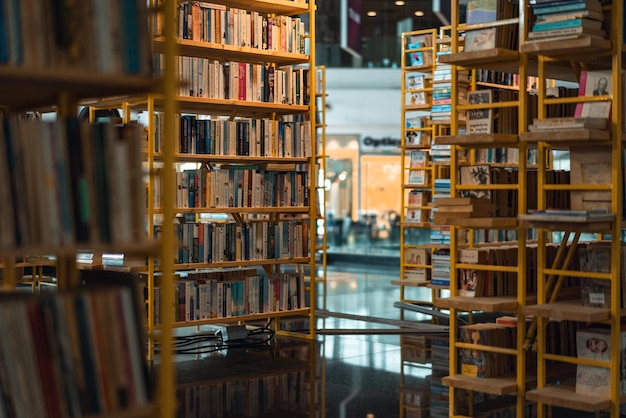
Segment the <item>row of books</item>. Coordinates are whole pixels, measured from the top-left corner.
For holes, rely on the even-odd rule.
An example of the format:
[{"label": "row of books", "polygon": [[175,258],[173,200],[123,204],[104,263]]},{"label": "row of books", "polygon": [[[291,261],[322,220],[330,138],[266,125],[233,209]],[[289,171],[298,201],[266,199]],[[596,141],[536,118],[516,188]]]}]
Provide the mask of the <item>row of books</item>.
[{"label": "row of books", "polygon": [[233,381],[196,384],[179,388],[176,392],[177,404],[176,418],[218,417],[223,416],[235,416],[258,417],[270,415],[280,411],[286,414],[298,414],[311,408],[311,377],[307,371],[278,371],[275,375],[237,379]]},{"label": "row of books", "polygon": [[5,337],[0,340],[0,379],[3,383],[0,399],[0,415],[6,417],[31,416],[44,417],[114,415],[123,409],[140,407],[149,404],[151,395],[148,384],[142,333],[135,296],[127,287],[110,285],[96,289],[57,293],[53,292],[35,296],[26,294],[4,294],[0,309],[0,330]]},{"label": "row of books", "polygon": [[306,207],[309,203],[309,173],[307,167],[296,167],[294,171],[269,171],[237,167],[230,169],[209,170],[205,167],[197,170],[186,170],[176,173],[176,208],[200,208],[205,207],[216,208],[273,207]]},{"label": "row of books", "polygon": [[[458,349],[459,361],[459,372],[464,375],[485,378],[494,377],[509,374],[516,370],[516,357],[512,355],[481,350],[480,347]],[[511,348],[516,348],[517,324],[518,318],[502,317],[493,322],[478,323],[459,327],[459,342],[477,345],[484,345],[492,347]],[[576,332],[585,325],[572,321],[549,320],[546,329],[546,352],[553,354],[567,356],[576,356]],[[527,370],[536,369],[537,359],[532,350],[525,351]]]},{"label": "row of books", "polygon": [[[184,1],[178,5],[177,26],[177,36],[182,39],[266,50],[302,54],[306,54],[306,36],[305,23],[300,17],[280,16],[269,17],[256,12],[204,2],[190,1]],[[156,26],[155,31],[157,36],[163,36],[162,27]]]},{"label": "row of books", "polygon": [[[174,286],[175,298],[175,322],[196,321],[217,318],[224,318],[301,309],[306,308],[304,280],[302,273],[290,273],[274,274],[270,276],[254,274],[245,275],[241,274],[233,274],[226,278],[211,278],[215,275],[201,273],[189,274],[177,281]],[[161,295],[164,289],[158,286],[154,289],[154,299],[155,307],[161,307]],[[155,309],[155,324],[161,324],[160,313]]]},{"label": "row of books", "polygon": [[[176,62],[176,72],[179,76],[180,82],[177,94],[184,97],[199,97],[215,99],[223,99],[295,105],[306,105],[310,102],[309,84],[310,70],[306,68],[296,68],[289,66],[279,68],[272,65],[255,64],[240,62],[224,62],[198,57],[178,56]],[[163,78],[165,61],[163,54],[155,54],[156,75]]]},{"label": "row of books", "polygon": [[77,4],[53,3],[42,1],[35,1],[27,3],[12,1],[2,2],[0,17],[0,63],[41,69],[62,68],[79,68],[89,71],[118,74],[135,74],[150,75],[152,71],[151,52],[151,45],[149,37],[147,3],[143,1],[113,1],[104,3],[98,0],[86,0]]},{"label": "row of books", "polygon": [[129,243],[145,239],[145,188],[143,179],[142,156],[143,127],[139,124],[113,125],[106,123],[82,124],[76,119],[60,119],[54,122],[44,122],[40,120],[23,120],[14,115],[0,119],[0,166],[0,198],[3,202],[0,220],[0,244],[6,248],[30,245],[67,245],[92,242]]},{"label": "row of books", "polygon": [[[248,156],[300,157],[309,158],[312,154],[311,122],[306,120],[294,121],[286,117],[282,120],[260,119],[200,119],[194,115],[181,115],[175,119],[177,125],[175,141],[176,152],[186,154]],[[164,136],[163,114],[158,112],[155,116],[155,135],[154,148],[155,152],[163,152]]]},{"label": "row of books", "polygon": [[[308,236],[310,227],[308,221],[290,221],[272,222],[261,221],[237,223],[233,222],[221,223],[187,223],[174,225],[175,233],[179,243],[173,254],[174,263],[208,263],[232,261],[279,259],[289,259],[309,256]],[[155,237],[159,237],[162,226],[155,226]]]}]

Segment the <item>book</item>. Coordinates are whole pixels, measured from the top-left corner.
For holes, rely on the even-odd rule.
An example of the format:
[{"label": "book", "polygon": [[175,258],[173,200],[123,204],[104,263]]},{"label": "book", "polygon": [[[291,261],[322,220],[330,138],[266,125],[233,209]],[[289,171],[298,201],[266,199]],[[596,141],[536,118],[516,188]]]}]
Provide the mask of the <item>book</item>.
[{"label": "book", "polygon": [[533,119],[533,124],[529,125],[528,127],[531,132],[536,131],[556,130],[575,129],[598,129],[603,130],[607,128],[608,120],[604,118],[590,117],[553,117],[555,118]]},{"label": "book", "polygon": [[[472,109],[467,111],[467,119],[466,126],[468,134],[491,134],[493,129],[492,119],[492,109]],[[476,105],[490,103],[492,102],[492,90],[487,89],[485,90],[480,90],[469,92],[467,93],[468,99],[468,103],[471,105]]]},{"label": "book", "polygon": [[428,153],[425,151],[416,150],[412,150],[410,153],[410,168],[421,168],[426,167],[428,158]]},{"label": "book", "polygon": [[532,6],[534,16],[545,14],[557,13],[562,12],[576,10],[587,10],[587,9],[601,12],[602,8],[598,0],[571,1],[558,1],[536,4]]},{"label": "book", "polygon": [[465,52],[488,50],[496,48],[496,28],[491,28],[485,28],[478,30],[471,30],[466,32],[465,43]]},{"label": "book", "polygon": [[[576,339],[577,357],[582,358],[606,361],[610,360],[611,349],[619,349],[619,347],[612,348],[610,342],[610,331],[601,329],[586,329],[576,331]],[[610,368],[591,366],[578,364],[576,374],[576,384],[575,391],[580,394],[609,396],[610,386]]]},{"label": "book", "polygon": [[580,27],[587,28],[598,31],[602,29],[602,21],[595,20],[587,18],[574,18],[576,19],[560,20],[549,21],[539,22],[535,23],[532,27],[532,32],[538,32],[542,31],[566,28],[575,28]]},{"label": "book", "polygon": [[406,83],[405,87],[407,91],[406,96],[405,105],[421,105],[426,104],[426,95],[424,91],[425,85],[425,78],[424,74],[416,73],[408,73],[406,76]]},{"label": "book", "polygon": [[[405,251],[405,264],[410,265],[411,267],[407,266],[404,270],[404,279],[420,282],[425,282],[429,280],[428,269],[423,266],[428,264],[428,251],[424,248],[407,248]],[[421,266],[423,267],[413,267],[414,266]]]},{"label": "book", "polygon": [[[585,272],[592,272],[609,273],[611,265],[611,246],[610,242],[597,242],[579,246],[578,251],[579,257],[580,271]],[[611,281],[609,280],[581,277],[581,298],[583,306],[603,308],[611,309]]]},{"label": "book", "polygon": [[[461,166],[459,170],[460,172],[460,184],[467,185],[489,185],[491,181],[490,174],[490,167],[487,165],[474,165],[472,166]],[[491,194],[489,190],[461,190],[461,197],[490,198]]]},{"label": "book", "polygon": [[612,221],[615,217],[613,213],[601,212],[568,210],[547,210],[532,210],[527,214],[521,214],[517,216],[520,220],[544,222],[561,222],[578,223],[599,222]]},{"label": "book", "polygon": [[575,19],[582,18],[588,18],[600,21],[604,21],[604,15],[600,12],[596,10],[585,9],[583,10],[576,10],[544,14],[536,16],[536,22],[547,22],[565,20]]},{"label": "book", "polygon": [[605,30],[596,30],[586,27],[580,26],[578,27],[562,28],[528,33],[528,41],[535,41],[552,40],[556,38],[562,38],[567,39],[578,38],[584,36],[590,36],[598,38],[605,38]]},{"label": "book", "polygon": [[[612,93],[612,74],[611,70],[597,70],[595,71],[581,71],[579,87],[579,96],[589,96],[608,95]],[[611,100],[606,101],[578,103],[575,110],[575,117],[596,117],[609,119],[611,114]]]},{"label": "book", "polygon": [[[570,184],[581,184],[610,185],[612,165],[610,147],[602,146],[587,146],[583,147],[572,147],[570,151]],[[570,208],[577,211],[609,212],[611,207],[611,192],[608,190],[572,190],[570,193]]]}]

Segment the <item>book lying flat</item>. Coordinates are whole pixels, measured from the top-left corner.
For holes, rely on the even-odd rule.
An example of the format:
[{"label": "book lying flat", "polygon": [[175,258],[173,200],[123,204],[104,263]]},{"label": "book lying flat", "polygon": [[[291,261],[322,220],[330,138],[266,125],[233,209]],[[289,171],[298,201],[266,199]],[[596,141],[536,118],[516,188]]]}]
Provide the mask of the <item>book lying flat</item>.
[{"label": "book lying flat", "polygon": [[559,222],[580,223],[610,221],[615,220],[615,214],[602,211],[587,211],[565,210],[547,209],[545,210],[535,210],[531,211],[527,214],[522,214],[518,215],[518,219],[527,221],[550,222]]},{"label": "book lying flat", "polygon": [[533,119],[533,124],[528,127],[531,132],[535,131],[552,130],[577,129],[606,129],[609,122],[607,118],[595,117],[559,117],[557,118]]}]

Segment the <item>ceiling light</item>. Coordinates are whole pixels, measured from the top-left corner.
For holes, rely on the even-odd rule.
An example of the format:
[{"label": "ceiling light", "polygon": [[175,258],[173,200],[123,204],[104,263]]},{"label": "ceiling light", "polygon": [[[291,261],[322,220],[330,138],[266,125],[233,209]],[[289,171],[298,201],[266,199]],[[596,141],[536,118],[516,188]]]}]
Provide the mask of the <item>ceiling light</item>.
[{"label": "ceiling light", "polygon": [[417,17],[421,17],[424,16],[424,12],[422,11],[416,11],[415,14]]},{"label": "ceiling light", "polygon": [[368,11],[367,14],[367,16],[372,17],[376,16],[377,15],[376,11]]},{"label": "ceiling light", "polygon": [[396,2],[395,0],[395,5],[400,6],[406,5],[405,4],[405,2],[401,0],[397,0]]}]

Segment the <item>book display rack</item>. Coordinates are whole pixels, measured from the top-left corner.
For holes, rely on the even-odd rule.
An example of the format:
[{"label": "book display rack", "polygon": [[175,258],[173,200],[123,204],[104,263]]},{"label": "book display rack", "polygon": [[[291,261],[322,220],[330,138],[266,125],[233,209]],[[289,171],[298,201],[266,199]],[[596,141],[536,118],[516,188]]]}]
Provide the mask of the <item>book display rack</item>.
[{"label": "book display rack", "polygon": [[401,256],[400,279],[391,282],[400,286],[400,298],[402,302],[419,303],[429,303],[408,298],[409,287],[424,287],[429,284],[432,275],[430,261],[431,250],[422,242],[428,242],[422,235],[430,236],[430,213],[436,168],[432,163],[430,149],[435,127],[431,122],[432,109],[436,98],[434,84],[436,65],[436,30],[429,30],[402,33],[402,129],[401,155],[402,169],[400,240]]},{"label": "book display rack", "polygon": [[[459,24],[459,6],[453,2],[452,23],[452,53],[440,59],[452,65],[452,71],[472,70],[476,79],[487,71],[513,74],[520,93],[512,101],[473,100],[474,93],[468,94],[468,104],[461,104],[453,88],[451,135],[434,137],[434,143],[451,144],[451,200],[437,207],[440,222],[451,225],[450,279],[459,283],[450,287],[451,298],[437,300],[437,307],[451,310],[449,375],[442,380],[450,389],[450,416],[472,416],[483,409],[476,396],[460,396],[461,389],[506,398],[517,416],[549,416],[553,406],[618,416],[624,393],[621,377],[623,346],[623,246],[620,240],[623,215],[623,145],[622,8],[621,2],[604,2],[581,12],[602,25],[602,34],[586,29],[567,36],[556,29],[562,16],[533,13],[548,4],[515,4],[516,13],[499,19],[500,2],[493,1],[495,20]],[[459,49],[457,35],[464,31],[502,30],[508,24],[516,29],[506,32],[520,40],[519,44]],[[508,131],[494,130],[480,121],[470,130],[470,114],[475,111],[500,112],[504,107],[517,110],[506,126],[516,126]],[[516,174],[500,184],[490,173],[498,165],[484,159],[486,149],[503,150],[519,156],[513,167],[501,167]],[[483,230],[513,231],[504,243],[486,246],[471,235]],[[561,81],[579,82],[578,97],[569,92],[559,99],[551,94]],[[552,158],[565,150],[569,155],[570,169],[563,173],[552,170]],[[496,322],[460,324],[461,312],[470,312],[470,323],[480,313],[499,317]],[[506,189],[514,212],[505,211],[492,197]],[[468,150],[469,164],[459,161],[457,150]],[[460,127],[458,115],[466,113],[466,130]],[[487,181],[471,181],[479,171]],[[520,92],[536,90],[536,99]],[[479,204],[488,197],[492,206]],[[526,157],[533,148],[533,161]],[[472,87],[479,95],[485,89]],[[587,62],[597,65],[585,68]]]}]

